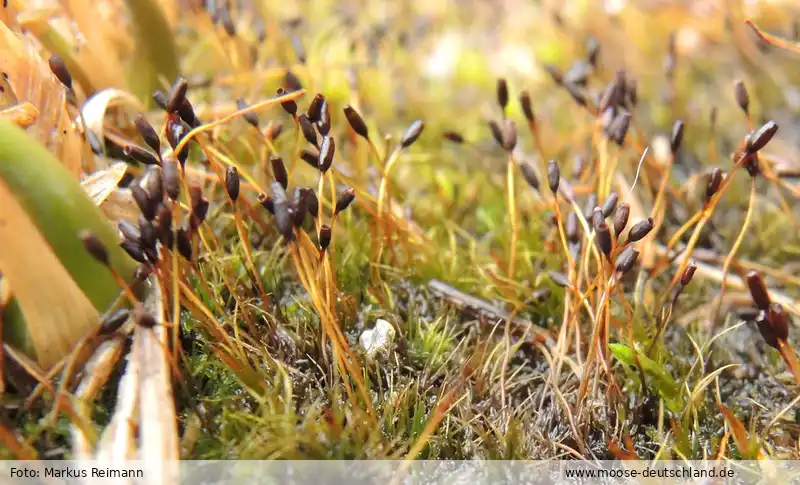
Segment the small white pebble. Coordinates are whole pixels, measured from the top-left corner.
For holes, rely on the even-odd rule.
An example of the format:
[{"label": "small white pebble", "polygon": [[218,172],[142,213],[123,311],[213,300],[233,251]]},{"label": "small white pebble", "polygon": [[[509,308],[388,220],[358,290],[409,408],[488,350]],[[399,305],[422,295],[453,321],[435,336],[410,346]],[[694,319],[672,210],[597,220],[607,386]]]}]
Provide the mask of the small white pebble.
[{"label": "small white pebble", "polygon": [[368,359],[372,359],[380,354],[387,355],[390,353],[396,332],[393,326],[387,321],[383,319],[378,319],[373,329],[366,330],[359,336],[359,343],[362,349],[365,353]]}]

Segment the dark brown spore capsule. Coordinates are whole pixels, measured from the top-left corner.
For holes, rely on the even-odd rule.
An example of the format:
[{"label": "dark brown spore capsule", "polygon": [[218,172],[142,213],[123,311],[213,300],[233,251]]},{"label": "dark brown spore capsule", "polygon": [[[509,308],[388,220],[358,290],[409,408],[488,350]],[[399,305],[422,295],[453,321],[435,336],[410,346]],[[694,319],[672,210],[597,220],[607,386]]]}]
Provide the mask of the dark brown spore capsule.
[{"label": "dark brown spore capsule", "polygon": [[192,249],[191,236],[189,232],[184,228],[179,228],[176,234],[176,243],[179,254],[187,260],[191,262],[192,256]]},{"label": "dark brown spore capsule", "polygon": [[198,207],[203,199],[203,190],[201,186],[197,185],[192,185],[188,187],[189,195],[192,212],[195,212]]},{"label": "dark brown spore capsule", "polygon": [[[297,113],[297,103],[293,100],[281,101],[281,105],[286,112],[294,117]],[[282,88],[278,88],[276,92],[278,96],[282,96],[288,93]]]},{"label": "dark brown spore capsule", "polygon": [[157,321],[153,315],[145,310],[141,306],[134,308],[133,314],[133,318],[136,325],[144,328],[151,329],[158,325]]},{"label": "dark brown spore capsule", "polygon": [[283,82],[285,87],[290,91],[297,91],[303,89],[303,86],[298,76],[294,72],[287,70],[284,76]]},{"label": "dark brown spore capsule", "polygon": [[723,171],[718,167],[714,167],[710,173],[705,196],[706,200],[711,199],[720,187],[723,177]]},{"label": "dark brown spore capsule", "polygon": [[138,224],[140,233],[141,248],[146,249],[155,250],[158,237],[157,232],[151,221],[140,216],[138,220]]},{"label": "dark brown spore capsule", "polygon": [[290,241],[294,238],[293,227],[293,222],[287,197],[285,192],[281,185],[277,182],[270,183],[270,189],[272,193],[273,209],[277,228],[286,241]]},{"label": "dark brown spore capsule", "polygon": [[133,184],[130,188],[132,197],[139,208],[143,216],[148,220],[152,220],[155,216],[157,205],[157,201],[152,200],[149,193],[142,187],[138,184]]},{"label": "dark brown spore capsule", "polygon": [[228,194],[232,201],[235,202],[238,200],[240,188],[240,179],[237,167],[232,166],[228,166],[226,169],[225,187]]},{"label": "dark brown spore capsule", "polygon": [[756,177],[761,171],[760,165],[760,161],[758,155],[754,153],[746,158],[744,164],[745,169],[751,177]]},{"label": "dark brown spore capsule", "polygon": [[624,146],[624,141],[630,126],[631,113],[627,111],[624,111],[616,118],[609,129],[609,130],[614,142],[620,147]]},{"label": "dark brown spore capsule", "polygon": [[133,160],[146,165],[158,165],[160,162],[156,156],[149,151],[137,145],[132,145],[130,144],[123,147],[123,154]]},{"label": "dark brown spore capsule", "polygon": [[652,230],[654,226],[654,222],[651,216],[648,219],[642,220],[633,225],[630,230],[628,236],[628,242],[635,242],[640,240],[647,236]]},{"label": "dark brown spore capsule", "polygon": [[118,228],[122,235],[124,240],[139,241],[140,233],[137,227],[133,224],[127,220],[123,219],[118,224]]},{"label": "dark brown spore capsule", "polygon": [[306,206],[310,215],[316,219],[319,215],[319,202],[316,194],[313,189],[310,187],[306,189],[304,194],[306,201]]},{"label": "dark brown spore capsule", "polygon": [[279,182],[286,190],[288,187],[288,173],[282,158],[273,156],[270,160],[275,180]]},{"label": "dark brown spore capsule", "polygon": [[317,94],[312,100],[307,110],[307,118],[313,123],[320,121],[321,117],[322,104],[325,102],[325,97],[321,94]]},{"label": "dark brown spore capsule", "polygon": [[164,190],[172,201],[178,200],[180,192],[180,170],[177,164],[174,160],[169,159],[164,161],[162,174]]},{"label": "dark brown spore capsule", "polygon": [[548,274],[549,278],[559,287],[569,287],[570,285],[569,279],[563,273],[555,271],[549,271]]},{"label": "dark brown spore capsule", "polygon": [[531,295],[531,300],[536,303],[542,303],[548,300],[552,293],[552,290],[549,288],[542,288],[533,291]]},{"label": "dark brown spore capsule", "polygon": [[329,247],[332,237],[332,229],[327,225],[323,224],[320,228],[318,236],[319,240],[320,249],[325,250]]},{"label": "dark brown spore capsule", "polygon": [[274,215],[274,201],[270,196],[265,193],[260,193],[257,197],[258,202],[269,212]]},{"label": "dark brown spore capsule", "polygon": [[172,237],[173,239],[172,224],[172,212],[166,205],[160,205],[158,211],[156,221],[156,227],[158,238],[164,246],[171,247]]},{"label": "dark brown spore capsule", "polygon": [[556,194],[558,190],[560,182],[560,171],[558,165],[554,160],[550,160],[547,167],[548,177],[548,181],[549,187],[553,194]]},{"label": "dark brown spore capsule", "polygon": [[300,155],[301,159],[314,168],[317,169],[319,168],[319,159],[317,155],[307,150],[303,150]]},{"label": "dark brown spore capsule", "polygon": [[612,192],[606,199],[603,204],[602,209],[603,217],[607,218],[612,216],[615,210],[616,206],[618,202],[618,196],[616,192]]},{"label": "dark brown spore capsule", "polygon": [[140,113],[135,117],[135,126],[140,135],[148,146],[160,156],[160,138],[158,134],[146,119],[144,115]]},{"label": "dark brown spore capsule", "polygon": [[590,37],[587,43],[587,60],[592,67],[596,69],[600,51],[600,45],[597,39],[593,37]]},{"label": "dark brown spore capsule", "polygon": [[773,332],[777,340],[787,341],[789,335],[790,315],[785,310],[781,304],[777,303],[771,303],[768,313],[768,319],[772,325]]},{"label": "dark brown spore capsule", "polygon": [[131,258],[140,263],[145,264],[148,262],[146,257],[140,245],[139,241],[125,240],[120,243],[120,246]]},{"label": "dark brown spore capsule", "polygon": [[152,98],[156,105],[163,110],[167,111],[168,96],[167,93],[159,89],[155,89],[152,94]]},{"label": "dark brown spore capsule", "polygon": [[537,191],[539,191],[540,184],[533,167],[526,162],[520,163],[520,167],[523,177],[530,187]]},{"label": "dark brown spore capsule", "polygon": [[682,120],[677,120],[673,125],[672,133],[670,142],[671,154],[676,155],[681,146],[684,132],[684,124]]},{"label": "dark brown spore capsule", "polygon": [[778,126],[774,121],[770,120],[761,127],[758,131],[753,134],[747,150],[750,153],[756,153],[765,147],[778,131]]},{"label": "dark brown spore capsule", "polygon": [[599,101],[598,106],[600,112],[605,112],[610,108],[616,109],[618,105],[617,87],[615,83],[612,82],[607,85],[602,94]]},{"label": "dark brown spore capsule", "polygon": [[292,35],[291,40],[291,44],[298,62],[301,64],[306,64],[306,55],[305,50],[300,38],[296,35]]},{"label": "dark brown spore capsule", "polygon": [[316,147],[319,147],[316,130],[314,129],[314,125],[311,121],[305,114],[301,114],[297,119],[299,125],[305,139],[310,143]]},{"label": "dark brown spore capsule", "polygon": [[167,100],[166,110],[170,113],[176,113],[183,102],[185,98],[188,87],[188,82],[184,77],[179,76],[172,85]]},{"label": "dark brown spore capsule", "polygon": [[601,121],[604,133],[610,138],[612,125],[616,118],[616,114],[617,112],[616,108],[610,107],[602,111],[601,117]]},{"label": "dark brown spore capsule", "polygon": [[333,137],[328,136],[324,137],[320,147],[319,162],[319,170],[324,174],[331,166],[333,161],[335,150],[335,141]]},{"label": "dark brown spore capsule", "polygon": [[634,267],[639,255],[639,251],[632,246],[627,246],[618,257],[616,263],[616,273],[621,276],[627,274]]},{"label": "dark brown spore capsule", "polygon": [[788,332],[790,321],[789,314],[784,310],[780,304],[773,303],[768,310],[760,310],[756,318],[756,322],[760,333],[766,344],[776,349],[779,349],[781,341],[786,341],[788,338]]},{"label": "dark brown spore capsule", "polygon": [[594,226],[595,232],[595,242],[599,250],[607,257],[609,257],[611,252],[612,246],[612,241],[608,224],[602,221]]},{"label": "dark brown spore capsule", "polygon": [[734,91],[736,102],[746,115],[749,115],[749,95],[747,90],[742,80],[737,80],[734,86]]},{"label": "dark brown spore capsule", "polygon": [[591,212],[587,218],[591,226],[592,227],[596,227],[604,222],[604,217],[601,208],[595,207]]},{"label": "dark brown spore capsule", "polygon": [[573,211],[568,213],[565,229],[567,239],[572,242],[576,242],[579,238],[578,227],[578,219],[577,214]]},{"label": "dark brown spore capsule", "polygon": [[88,230],[80,231],[79,236],[86,251],[96,260],[102,264],[108,266],[109,264],[109,257],[107,249],[100,239],[95,234]]},{"label": "dark brown spore capsule", "polygon": [[[257,129],[259,125],[259,119],[255,112],[249,112],[242,115],[245,121]],[[242,99],[240,98],[236,100],[237,110],[243,110],[248,108],[248,104]]]},{"label": "dark brown spore capsule", "polygon": [[109,335],[119,330],[125,322],[127,322],[130,315],[130,311],[126,309],[120,309],[105,317],[101,323],[99,333],[101,335]]},{"label": "dark brown spore capsule", "polygon": [[630,76],[627,81],[627,85],[626,88],[629,102],[632,107],[636,106],[638,102],[638,80],[634,77]]},{"label": "dark brown spore capsule", "polygon": [[585,87],[587,83],[590,70],[590,66],[583,60],[575,60],[564,76],[565,83],[570,83],[579,86]]},{"label": "dark brown spore capsule", "polygon": [[317,129],[322,136],[328,136],[331,126],[331,119],[327,101],[325,99],[321,106],[320,110],[319,119],[316,123]]},{"label": "dark brown spore capsule", "polygon": [[618,68],[615,73],[615,77],[614,81],[617,87],[617,91],[618,95],[623,96],[626,90],[627,82],[627,74],[624,68]]},{"label": "dark brown spore capsule", "polygon": [[365,139],[369,138],[368,128],[362,117],[360,115],[353,107],[349,105],[345,105],[343,109],[346,119],[351,127],[355,133]]},{"label": "dark brown spore capsule", "polygon": [[460,133],[453,131],[448,130],[442,133],[442,137],[452,142],[457,144],[461,144],[465,143],[465,139]]},{"label": "dark brown spore capsule", "polygon": [[491,133],[497,144],[502,147],[503,145],[503,134],[502,130],[497,122],[491,119],[488,123]]},{"label": "dark brown spore capsule", "polygon": [[688,285],[691,281],[697,269],[697,265],[694,261],[690,261],[688,265],[682,274],[680,280],[680,285],[684,287]]},{"label": "dark brown spore capsule", "polygon": [[196,116],[194,109],[191,103],[188,99],[184,98],[180,104],[178,108],[178,115],[189,127],[194,128],[198,127],[202,124]]},{"label": "dark brown spore capsule", "polygon": [[618,236],[621,234],[627,225],[630,213],[630,205],[627,203],[621,203],[618,207],[614,215],[613,224],[615,234]]},{"label": "dark brown spore capsule", "polygon": [[56,77],[67,89],[72,90],[73,86],[72,77],[63,59],[59,55],[54,55],[49,58],[49,66],[52,72]]},{"label": "dark brown spore capsule", "polygon": [[557,85],[563,85],[563,75],[559,69],[556,66],[549,64],[543,66],[546,71]]},{"label": "dark brown spore capsule", "polygon": [[[178,116],[174,115],[170,115],[167,120],[166,133],[168,142],[174,151],[178,145],[188,132],[187,128]],[[178,160],[181,164],[183,166],[188,158],[189,150],[188,144],[186,144],[177,155]]]},{"label": "dark brown spore capsule", "polygon": [[400,143],[403,148],[407,148],[414,144],[421,134],[424,128],[424,122],[418,119],[412,122],[408,127],[404,133],[401,139]]},{"label": "dark brown spore capsule", "polygon": [[773,328],[773,326],[769,319],[769,315],[768,311],[762,310],[757,313],[755,320],[759,331],[759,332],[766,343],[770,346],[777,349],[778,347],[778,340]]},{"label": "dark brown spore capsule", "polygon": [[283,130],[283,123],[279,122],[272,122],[264,132],[264,136],[271,141],[275,140],[279,137]]},{"label": "dark brown spore capsule", "polygon": [[750,271],[746,277],[749,291],[753,301],[758,309],[766,311],[768,310],[771,304],[771,300],[765,283],[760,274],[756,271]]},{"label": "dark brown spore capsule", "polygon": [[307,207],[303,189],[299,188],[295,188],[294,194],[294,198],[291,210],[292,217],[294,225],[297,228],[301,227],[307,215]]},{"label": "dark brown spore capsule", "polygon": [[535,117],[532,106],[530,95],[527,91],[523,91],[519,96],[519,100],[522,110],[523,114],[528,122],[531,123],[535,122]]},{"label": "dark brown spore capsule", "polygon": [[579,105],[583,107],[587,107],[587,100],[585,95],[578,86],[572,83],[566,82],[563,86],[571,96],[575,102]]},{"label": "dark brown spore capsule", "polygon": [[223,6],[218,9],[216,18],[219,23],[230,37],[236,36],[236,27],[234,22],[231,16],[230,11],[227,7]]},{"label": "dark brown spore capsule", "polygon": [[503,112],[505,113],[509,100],[509,94],[507,82],[504,78],[499,78],[496,83],[496,95],[498,104]]},{"label": "dark brown spore capsule", "polygon": [[583,214],[585,219],[591,222],[593,221],[593,217],[596,207],[598,207],[598,198],[596,193],[592,192],[588,196],[583,208]]},{"label": "dark brown spore capsule", "polygon": [[161,166],[154,166],[149,166],[146,172],[146,184],[147,190],[151,199],[157,205],[161,204],[164,196],[163,178]]},{"label": "dark brown spore capsule", "polygon": [[137,267],[134,271],[133,277],[135,282],[139,282],[144,281],[152,274],[153,270],[152,266],[148,264],[144,264],[146,265],[141,265]]},{"label": "dark brown spore capsule", "polygon": [[198,201],[197,205],[193,207],[192,217],[190,220],[190,229],[195,230],[204,222],[208,212],[209,206],[209,201],[202,196]]},{"label": "dark brown spore capsule", "polygon": [[348,208],[355,199],[355,190],[352,188],[347,188],[338,195],[335,208],[335,214],[339,214]]},{"label": "dark brown spore capsule", "polygon": [[579,155],[575,155],[573,159],[572,170],[572,176],[575,180],[579,179],[583,171],[585,165],[583,156]]},{"label": "dark brown spore capsule", "polygon": [[517,143],[517,135],[516,126],[513,120],[507,119],[502,122],[502,143],[501,145],[503,149],[510,153],[514,151]]}]

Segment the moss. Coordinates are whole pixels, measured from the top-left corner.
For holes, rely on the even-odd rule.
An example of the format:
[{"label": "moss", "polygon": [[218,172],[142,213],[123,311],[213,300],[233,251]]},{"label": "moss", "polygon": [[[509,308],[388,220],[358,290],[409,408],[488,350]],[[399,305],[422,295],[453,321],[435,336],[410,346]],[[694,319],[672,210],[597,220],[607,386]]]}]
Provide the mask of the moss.
[{"label": "moss", "polygon": [[[228,198],[215,174],[227,162],[210,151],[208,169],[196,162],[200,149],[195,145],[190,167],[207,170],[204,193],[212,205],[197,246],[196,269],[182,261],[185,279],[207,311],[200,312],[194,301],[182,301],[182,371],[188,394],[175,387],[182,430],[197,415],[201,431],[183,456],[190,459],[345,458],[415,458],[492,459],[615,457],[608,444],[630,438],[640,458],[713,457],[727,428],[716,397],[747,425],[752,415],[758,433],[798,391],[778,353],[764,344],[752,321],[741,326],[735,310],[751,305],[746,288],[732,282],[757,264],[767,268],[769,286],[795,299],[800,292],[791,267],[800,246],[796,218],[782,209],[779,194],[796,213],[797,195],[759,176],[754,216],[730,269],[726,303],[716,321],[711,319],[722,267],[742,227],[748,205],[749,179],[740,169],[700,236],[693,255],[707,264],[678,297],[661,334],[677,265],[662,252],[679,228],[701,208],[706,179],[694,175],[714,165],[730,172],[732,153],[747,133],[747,123],[731,97],[743,45],[710,22],[681,11],[643,12],[630,5],[613,20],[596,12],[573,13],[562,26],[533,6],[536,21],[512,29],[542,61],[564,67],[584,55],[588,31],[601,40],[601,60],[586,89],[597,98],[623,67],[638,80],[638,101],[624,147],[604,139],[601,126],[540,68],[529,78],[495,66],[499,58],[491,24],[478,5],[468,19],[428,18],[437,28],[400,39],[406,23],[397,18],[380,43],[361,33],[375,30],[367,16],[310,15],[295,29],[308,54],[306,63],[294,63],[289,34],[279,29],[258,46],[248,25],[234,38],[204,28],[207,12],[181,11],[187,30],[175,33],[185,73],[214,73],[210,88],[192,88],[188,95],[197,110],[221,109],[243,96],[251,104],[274,95],[289,67],[309,91],[297,102],[302,113],[318,91],[327,97],[337,149],[331,173],[337,194],[347,186],[356,188],[356,203],[336,217],[328,259],[339,291],[328,292],[317,248],[299,253],[278,234],[275,218],[256,203],[259,191],[270,193],[271,173],[262,166],[270,148],[250,126],[237,119],[215,129],[212,146],[242,168],[259,186],[243,185],[239,207],[247,239],[239,237]],[[561,193],[556,210],[543,168],[548,159],[556,160],[579,208],[613,175],[610,189],[635,208],[628,226],[651,214],[662,224],[654,238],[633,244],[652,264],[612,281],[613,262],[600,263],[580,226],[581,252],[570,269],[556,220],[574,209]],[[503,116],[492,93],[498,76],[508,76],[518,140],[513,162],[526,162],[540,170],[537,191],[515,170],[517,217],[509,215],[506,170],[509,155],[496,145],[486,122]],[[292,171],[290,187],[318,187],[320,173],[296,157],[301,149],[315,150],[296,132],[293,119],[277,105],[258,112],[261,124],[282,121],[285,131],[272,144]],[[487,36],[486,46],[465,44],[455,58],[453,75],[437,78],[425,71],[426,58],[447,26],[461,28],[471,37]],[[782,126],[766,151],[787,158],[797,153],[777,140],[796,128],[796,113],[777,96],[761,96],[761,87],[775,84],[759,77],[747,81],[760,112]],[[425,120],[421,137],[401,154],[389,177],[389,199],[397,217],[378,220],[376,201],[386,157],[415,118]],[[367,363],[358,350],[358,336],[378,318],[386,319],[398,330],[394,352],[380,364]],[[709,43],[695,49],[681,44],[676,76],[671,82],[662,72],[669,39],[644,34],[684,28],[702,31]],[[427,288],[434,278],[520,318],[512,325],[477,311]],[[792,432],[795,416],[787,416],[764,436],[775,457],[798,457],[782,435]],[[328,314],[334,318],[361,369],[343,373],[338,365]],[[667,135],[678,116],[688,126],[683,144],[674,161],[659,151],[655,137]],[[365,118],[381,159],[350,128],[341,111],[349,103]],[[307,217],[301,226],[313,246],[318,242],[316,222],[331,224],[331,180],[326,177],[319,222]],[[587,368],[597,322],[607,322],[612,351]],[[537,132],[530,131],[515,98],[523,88],[532,94]],[[773,52],[757,56],[781,79],[792,63]],[[546,274],[563,271],[587,298],[578,304],[574,290],[557,286]],[[517,225],[515,276],[508,279],[512,221]],[[444,130],[458,131],[467,141],[460,145],[441,138]],[[16,416],[15,428],[36,437],[25,416]],[[250,249],[265,296],[252,276],[245,248]],[[579,155],[588,168],[573,177],[571,163]],[[317,286],[311,288],[300,276],[310,266]],[[708,125],[711,107],[719,108],[714,130]],[[691,227],[673,245],[689,244]],[[661,181],[665,182],[664,203],[657,203]],[[370,401],[368,407],[358,387],[360,378]],[[715,379],[703,379],[730,363]],[[333,2],[314,3],[324,12]],[[729,457],[741,456],[729,442]],[[645,147],[649,156],[638,166]]]}]

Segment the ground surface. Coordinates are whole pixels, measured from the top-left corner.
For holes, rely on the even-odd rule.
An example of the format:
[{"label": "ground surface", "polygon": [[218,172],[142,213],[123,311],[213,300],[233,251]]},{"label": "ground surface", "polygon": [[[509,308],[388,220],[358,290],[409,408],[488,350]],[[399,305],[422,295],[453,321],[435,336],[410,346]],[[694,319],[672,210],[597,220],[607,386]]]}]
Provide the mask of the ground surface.
[{"label": "ground surface", "polygon": [[[760,336],[744,277],[751,268],[761,270],[771,291],[796,318],[800,293],[800,186],[796,178],[800,168],[800,56],[761,44],[744,21],[750,15],[768,31],[791,38],[791,6],[740,7],[737,2],[641,3],[630,2],[615,13],[571,3],[562,7],[490,2],[313,2],[267,3],[259,14],[246,7],[217,15],[217,26],[206,11],[180,7],[175,22],[183,76],[208,80],[188,89],[188,97],[203,122],[231,112],[238,97],[251,104],[274,95],[277,87],[296,88],[286,68],[307,92],[297,103],[302,114],[318,92],[327,99],[337,152],[323,193],[321,223],[332,224],[331,189],[355,188],[355,202],[336,217],[327,272],[309,248],[317,243],[318,222],[307,216],[297,235],[304,249],[284,243],[273,216],[256,202],[275,179],[264,154],[271,150],[252,126],[239,118],[215,129],[212,152],[193,143],[188,166],[211,205],[195,245],[194,267],[181,259],[181,276],[198,298],[182,298],[180,379],[175,387],[182,457],[197,459],[270,458],[615,458],[634,453],[642,458],[773,457],[800,459],[797,384],[782,357]],[[702,265],[676,301],[662,336],[656,338],[669,285],[685,255],[666,251],[671,237],[701,208],[711,167],[731,172],[734,154],[748,132],[773,119],[781,129],[761,154],[763,173],[756,177],[752,214],[731,265],[720,310],[716,311],[725,260],[745,223],[752,178],[740,167],[699,237],[692,256]],[[633,246],[640,252],[636,266],[613,285],[616,252],[609,263],[580,226],[578,251],[569,258],[561,234],[570,212],[583,213],[592,224],[590,194],[598,194],[601,207],[612,191],[632,207],[629,226],[652,216],[658,227]],[[45,398],[25,412],[9,397],[5,420],[38,451],[57,458],[70,456],[67,418],[54,429],[38,421],[52,403]],[[289,198],[294,187],[317,187],[319,173],[296,156],[302,148],[317,153],[297,132],[292,118],[276,105],[258,112],[260,130],[280,121],[284,131],[272,144],[291,171]],[[390,166],[387,203],[378,203],[384,164],[352,130],[342,110],[352,104],[365,120],[380,157],[392,152],[414,119],[425,122],[421,134]],[[621,147],[606,136],[597,104],[624,69],[630,126]],[[517,144],[507,153],[493,136],[487,121],[503,119],[496,92],[498,79],[507,79],[510,100],[505,115],[515,123]],[[243,181],[238,210],[243,222],[240,233],[218,174],[231,159],[259,186]],[[382,353],[367,356],[358,339],[380,319],[391,324],[395,337]],[[574,81],[578,68],[587,70],[584,107],[546,71],[547,64]],[[104,425],[116,402],[115,376],[96,403],[95,420]],[[350,370],[338,368],[332,326],[340,328],[352,352]],[[546,169],[549,159],[560,167],[562,192],[555,207]],[[735,81],[743,80],[750,98],[749,122],[733,95]],[[675,121],[685,123],[683,142],[673,158],[669,146]],[[522,91],[529,93],[536,123],[528,123],[518,100]],[[526,183],[520,164],[529,164],[539,177],[538,191]],[[511,167],[516,216],[509,215],[507,166]],[[548,275],[560,271],[583,298]],[[600,47],[595,67],[587,63],[593,41]],[[251,253],[261,281],[255,285],[247,252]],[[630,348],[633,344],[648,363],[637,365]],[[693,226],[672,247],[688,245]],[[789,343],[800,341],[796,323],[791,325]],[[161,123],[164,115],[155,108],[151,123]],[[612,348],[603,346],[602,321]]]}]

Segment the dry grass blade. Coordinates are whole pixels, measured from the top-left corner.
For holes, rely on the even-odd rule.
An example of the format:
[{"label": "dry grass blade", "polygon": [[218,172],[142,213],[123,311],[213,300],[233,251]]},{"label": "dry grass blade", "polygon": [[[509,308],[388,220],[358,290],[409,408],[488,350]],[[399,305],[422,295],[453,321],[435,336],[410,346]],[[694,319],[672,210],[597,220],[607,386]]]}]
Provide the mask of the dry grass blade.
[{"label": "dry grass blade", "polygon": [[132,361],[138,361],[137,366],[140,370],[139,377],[139,407],[141,424],[139,450],[142,464],[157,475],[149,477],[152,484],[175,484],[177,477],[175,460],[179,459],[179,445],[176,416],[171,381],[169,358],[166,352],[168,345],[168,331],[162,324],[166,321],[161,292],[156,279],[151,278],[151,291],[144,304],[146,310],[156,318],[158,325],[153,328],[136,327],[132,351]]},{"label": "dry grass blade", "polygon": [[[83,369],[84,377],[80,382],[74,396],[79,400],[78,410],[84,416],[91,419],[91,408],[90,404],[96,397],[106,383],[121,355],[125,338],[120,335],[101,343]],[[92,460],[92,445],[80,427],[72,425],[71,430],[73,456],[78,460]]]},{"label": "dry grass blade", "polygon": [[106,463],[119,463],[129,460],[141,460],[150,475],[149,483],[170,484],[176,481],[175,461],[179,459],[179,447],[168,357],[165,351],[168,345],[162,294],[157,279],[152,276],[148,281],[148,294],[143,305],[146,311],[156,319],[156,327],[148,328],[138,325],[134,329],[133,342],[124,374],[119,384],[117,405],[109,425],[104,431],[96,452],[96,460]]},{"label": "dry grass blade", "polygon": [[104,430],[97,445],[95,458],[98,462],[111,465],[123,463],[129,460],[139,459],[136,455],[135,431],[139,421],[139,415],[138,411],[139,401],[140,361],[129,353],[125,367],[125,372],[120,381],[117,391],[117,404],[108,426]]},{"label": "dry grass blade", "polygon": [[148,104],[152,102],[149,94],[163,83],[172,81],[178,76],[178,62],[175,44],[169,23],[161,4],[156,0],[125,0],[132,21],[136,47],[133,62],[130,69],[131,89],[142,98],[148,100]]},{"label": "dry grass blade", "polygon": [[[99,13],[95,0],[58,0],[64,11],[80,32],[81,39],[80,43],[76,42],[75,46],[84,60],[81,65],[102,69],[105,82],[95,85],[97,89],[110,86],[124,87],[125,72],[121,63],[119,53],[114,50],[113,45],[109,41],[109,31],[118,27],[112,27],[113,23],[104,16],[103,12],[109,9],[102,9]],[[89,59],[93,62],[88,64]]]},{"label": "dry grass blade", "polygon": [[[6,184],[0,180],[0,270],[11,286],[18,310],[26,321],[34,321],[39,324],[28,327],[27,337],[22,346],[26,352],[35,355],[40,365],[46,370],[71,351],[73,345],[85,335],[98,322],[98,312],[55,254],[50,246]],[[42,281],[47,281],[51,290],[42,291]],[[6,313],[15,307],[6,308]]]}]

